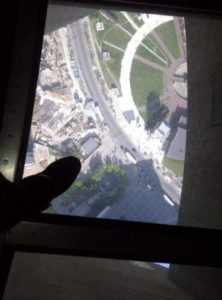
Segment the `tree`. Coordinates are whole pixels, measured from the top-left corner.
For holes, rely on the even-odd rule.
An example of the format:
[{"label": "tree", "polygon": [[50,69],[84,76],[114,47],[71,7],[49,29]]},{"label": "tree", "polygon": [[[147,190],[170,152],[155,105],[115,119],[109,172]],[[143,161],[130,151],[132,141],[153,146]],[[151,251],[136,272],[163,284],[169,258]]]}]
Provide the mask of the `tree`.
[{"label": "tree", "polygon": [[80,190],[84,189],[83,188],[83,182],[80,180],[76,180],[73,185],[74,187]]},{"label": "tree", "polygon": [[156,91],[152,91],[147,98],[146,110],[147,118],[146,128],[152,130],[155,128],[158,123],[162,122],[162,121],[168,112],[168,107],[167,109],[166,105],[161,103],[160,100],[158,93]]}]

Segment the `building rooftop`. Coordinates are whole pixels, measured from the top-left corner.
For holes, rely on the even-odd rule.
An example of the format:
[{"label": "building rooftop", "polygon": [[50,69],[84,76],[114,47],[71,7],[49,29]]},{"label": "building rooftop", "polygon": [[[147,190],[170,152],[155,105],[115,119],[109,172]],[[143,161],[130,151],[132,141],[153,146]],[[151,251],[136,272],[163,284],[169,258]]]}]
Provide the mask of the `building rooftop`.
[{"label": "building rooftop", "polygon": [[26,156],[25,165],[26,166],[34,165],[35,163],[35,162],[34,158],[33,153],[28,152]]},{"label": "building rooftop", "polygon": [[186,129],[187,127],[187,118],[185,116],[181,116],[179,120],[179,127]]},{"label": "building rooftop", "polygon": [[96,150],[99,146],[99,142],[95,139],[93,137],[89,137],[83,144],[82,142],[81,148],[83,152],[83,154],[86,158],[88,156]]},{"label": "building rooftop", "polygon": [[102,54],[103,59],[105,60],[109,60],[111,57],[111,55],[109,51],[103,51]]},{"label": "building rooftop", "polygon": [[184,161],[185,157],[186,141],[187,130],[183,128],[179,127],[178,128],[176,134],[172,142],[171,143],[167,156],[168,157],[173,159],[178,160]]},{"label": "building rooftop", "polygon": [[99,31],[103,31],[104,29],[104,25],[102,21],[98,21],[96,24],[96,30]]},{"label": "building rooftop", "polygon": [[123,112],[124,117],[125,117],[128,122],[128,123],[132,123],[130,122],[135,121],[135,115],[133,110],[129,110],[131,111],[127,111]]}]

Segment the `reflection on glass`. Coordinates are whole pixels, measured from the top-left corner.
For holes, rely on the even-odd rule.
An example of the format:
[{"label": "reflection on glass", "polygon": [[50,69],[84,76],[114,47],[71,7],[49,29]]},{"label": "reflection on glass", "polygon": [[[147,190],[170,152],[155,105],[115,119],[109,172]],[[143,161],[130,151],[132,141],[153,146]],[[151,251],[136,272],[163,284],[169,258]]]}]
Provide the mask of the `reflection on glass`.
[{"label": "reflection on glass", "polygon": [[39,172],[56,159],[70,155],[78,156],[82,163],[82,171],[75,183],[62,195],[55,199],[47,212],[61,214],[174,224],[177,220],[182,184],[186,137],[187,82],[186,41],[183,17],[176,17],[107,10],[92,10],[89,14],[52,32],[47,32],[44,37],[34,111],[24,176]]}]

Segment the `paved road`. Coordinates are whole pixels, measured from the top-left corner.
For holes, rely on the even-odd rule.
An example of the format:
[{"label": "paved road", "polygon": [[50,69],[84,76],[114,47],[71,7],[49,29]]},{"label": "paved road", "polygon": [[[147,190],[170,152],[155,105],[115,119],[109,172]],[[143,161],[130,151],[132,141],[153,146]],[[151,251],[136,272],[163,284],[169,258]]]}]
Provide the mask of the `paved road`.
[{"label": "paved road", "polygon": [[111,210],[107,213],[106,217],[113,219],[121,219],[135,221],[156,223],[169,224],[176,224],[178,214],[179,206],[175,204],[173,207],[168,204],[163,197],[163,195],[160,191],[155,189],[152,191],[139,186],[137,182],[130,184],[130,185],[121,201],[118,202],[113,205]]},{"label": "paved road", "polygon": [[[77,54],[82,71],[84,75],[87,86],[91,93],[93,98],[98,104],[101,112],[105,120],[111,131],[112,135],[115,139],[118,145],[123,145],[129,149],[131,149],[135,146],[116,121],[115,117],[110,111],[108,107],[108,103],[104,98],[102,94],[98,85],[97,86],[95,75],[91,65],[89,54],[86,46],[85,45],[85,40],[80,21],[70,26],[73,34],[73,38],[75,38],[75,43]],[[137,161],[143,160],[145,158],[139,153],[134,154]]]},{"label": "paved road", "polygon": [[[171,197],[175,198],[177,202],[180,197],[178,191],[169,183],[163,178],[158,178],[156,173],[147,165],[144,170],[148,174],[149,180],[156,183],[159,189],[150,195],[148,192],[144,192],[144,188],[140,189],[135,181],[129,188],[124,198],[125,200],[119,202],[121,206],[129,209],[130,206],[135,205],[131,211],[136,219],[137,220],[143,221],[147,220],[152,221],[150,218],[152,213],[155,211],[156,219],[158,215],[161,220],[155,220],[160,223],[166,213],[168,205],[164,204],[163,195],[164,192],[161,186],[167,190],[170,190]],[[98,85],[97,85],[95,76],[91,64],[87,47],[85,44],[85,39],[81,23],[79,22],[71,25],[71,31],[75,40],[76,51],[86,83],[93,97],[97,102],[102,114],[114,137],[116,146],[122,145],[127,148],[130,149],[134,148],[133,143],[118,124],[107,105],[107,103],[102,94]],[[166,222],[170,224],[170,220],[175,220],[177,215],[175,207],[173,208],[168,208],[170,210]],[[141,153],[137,152],[136,153],[131,151],[138,163],[144,161],[144,157]],[[145,204],[149,205],[150,209],[143,210]],[[138,193],[141,200],[140,203],[135,201],[138,197]],[[149,216],[145,213],[142,212],[149,211]],[[120,207],[118,214],[123,210]],[[115,218],[119,218],[114,212]],[[151,210],[154,204],[155,209]],[[159,208],[163,203],[162,209]],[[129,215],[127,218],[132,219]],[[134,197],[134,200],[131,198]]]},{"label": "paved road", "polygon": [[[176,203],[173,207],[168,203],[166,201],[163,196],[165,192],[164,191],[157,175],[151,164],[147,161],[139,163],[136,172],[132,165],[127,165],[123,166],[128,176],[130,182],[123,198],[112,206],[112,209],[107,213],[106,217],[114,219],[120,219],[136,221],[159,223],[168,224],[176,224],[178,213],[179,207]],[[149,173],[145,172],[149,167]],[[147,182],[149,184],[150,190],[147,186]]]}]

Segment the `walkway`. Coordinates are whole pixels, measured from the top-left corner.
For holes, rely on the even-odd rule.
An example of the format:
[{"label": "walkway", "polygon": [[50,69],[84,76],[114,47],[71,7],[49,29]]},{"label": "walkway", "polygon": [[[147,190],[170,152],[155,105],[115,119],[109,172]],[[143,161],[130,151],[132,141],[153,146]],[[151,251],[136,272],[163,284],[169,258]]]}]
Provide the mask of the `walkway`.
[{"label": "walkway", "polygon": [[[141,46],[142,46],[149,52],[162,62],[165,64],[167,64],[167,61],[165,60],[154,51],[148,47],[141,41]],[[139,28],[136,24],[128,14],[129,13],[123,12],[122,13],[128,21],[136,31],[139,30],[140,26]],[[118,27],[132,38],[133,36],[133,34],[131,33],[123,27],[120,23],[116,22],[115,25],[118,26]],[[148,22],[149,20],[150,19],[146,18],[144,19],[144,23]],[[105,18],[109,20],[106,15],[101,12],[101,13]],[[104,41],[104,36],[103,38],[103,43]]]},{"label": "walkway", "polygon": [[[144,57],[137,55],[135,55],[134,58],[135,59],[143,63],[144,64],[148,65],[162,72],[165,72],[165,68],[156,63],[153,62],[149,60],[144,58]],[[103,42],[103,43],[123,53],[125,52],[125,50],[121,48],[114,45],[113,44],[106,41]]]},{"label": "walkway", "polygon": [[129,110],[133,110],[136,118],[140,121],[138,123],[142,124],[144,129],[144,120],[142,119],[134,102],[131,89],[130,78],[130,74],[133,61],[136,52],[138,48],[142,41],[145,37],[147,35],[157,27],[162,24],[172,19],[172,17],[166,16],[165,17],[157,15],[149,15],[147,22],[142,25],[134,35],[127,45],[121,64],[120,83],[122,93],[123,97],[122,98],[122,102],[125,102],[125,107]]},{"label": "walkway", "polygon": [[180,51],[180,56],[184,58],[186,58],[186,47],[184,43],[184,41],[182,36],[181,27],[179,21],[179,17],[175,17],[174,20],[175,26],[178,42],[179,47]]},{"label": "walkway", "polygon": [[162,66],[158,65],[158,64],[153,62],[138,55],[135,55],[134,58],[135,59],[143,63],[144,64],[148,65],[155,69],[164,73],[165,72],[165,68]]},{"label": "walkway", "polygon": [[155,31],[156,30],[152,31],[152,34],[158,44],[165,53],[171,62],[171,63],[175,61],[175,59],[171,53],[162,40],[159,36]]},{"label": "walkway", "polygon": [[140,28],[138,26],[131,17],[127,12],[122,12],[122,13],[128,21],[136,31]]}]

